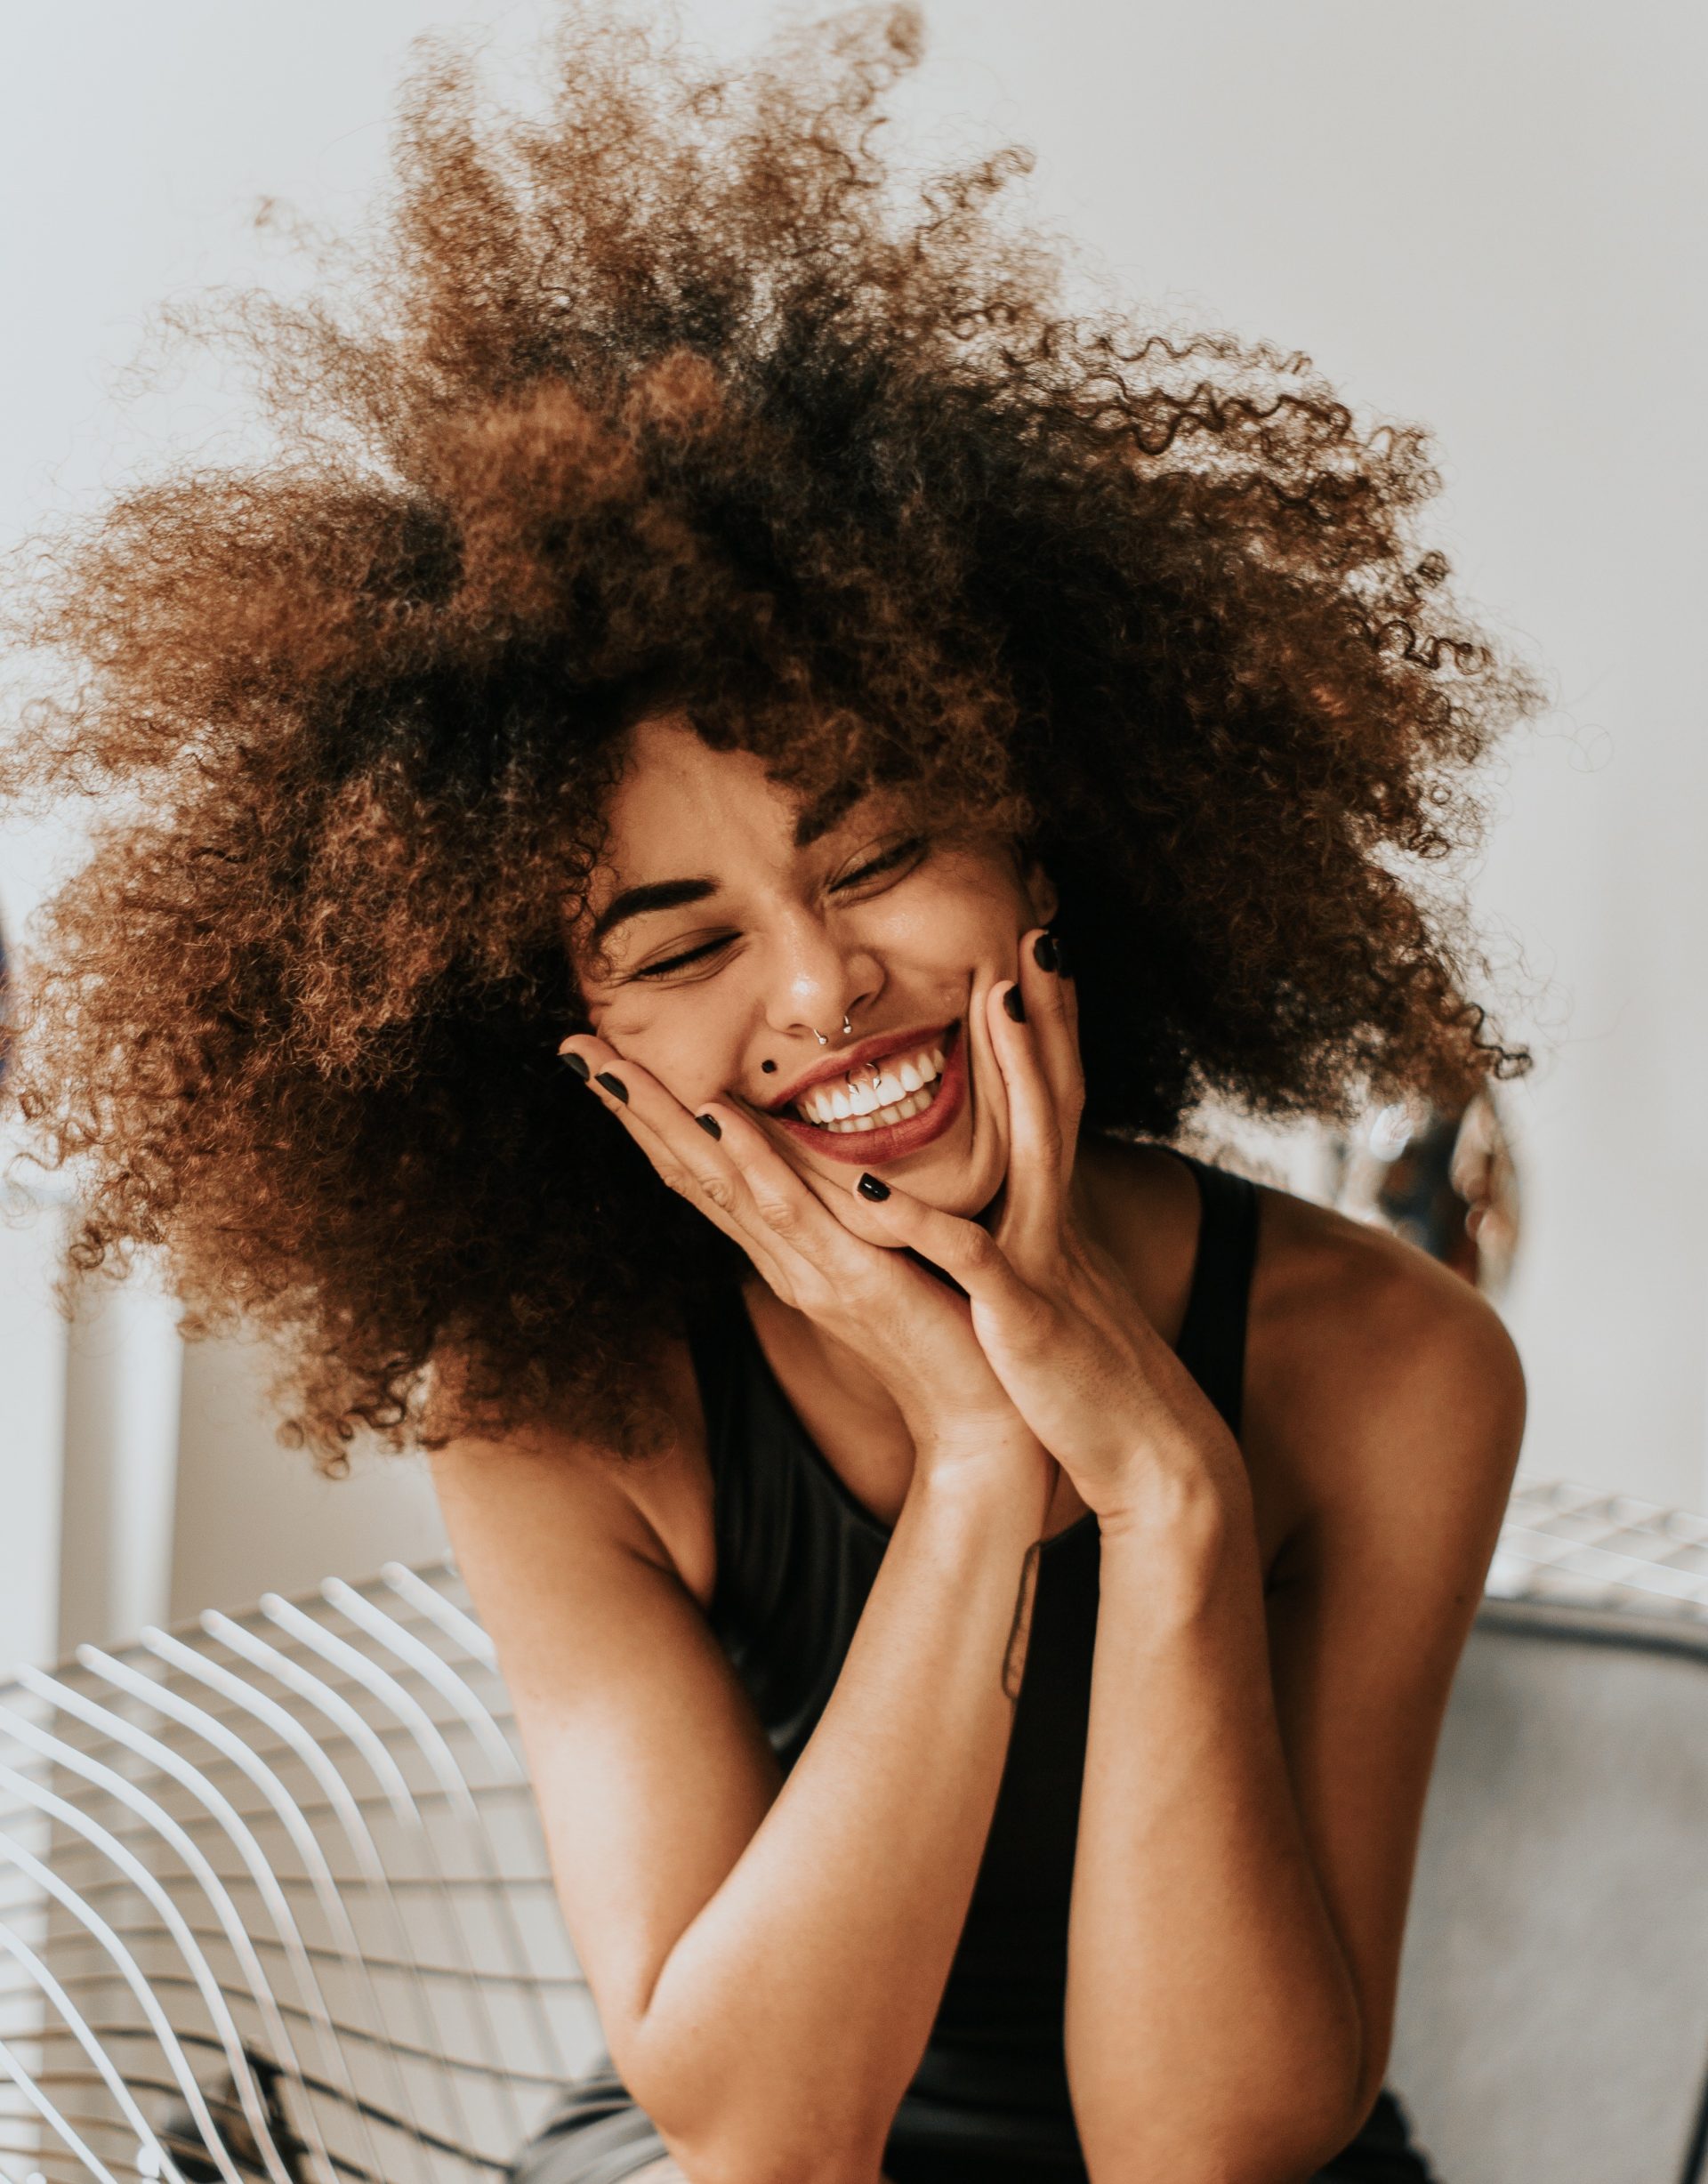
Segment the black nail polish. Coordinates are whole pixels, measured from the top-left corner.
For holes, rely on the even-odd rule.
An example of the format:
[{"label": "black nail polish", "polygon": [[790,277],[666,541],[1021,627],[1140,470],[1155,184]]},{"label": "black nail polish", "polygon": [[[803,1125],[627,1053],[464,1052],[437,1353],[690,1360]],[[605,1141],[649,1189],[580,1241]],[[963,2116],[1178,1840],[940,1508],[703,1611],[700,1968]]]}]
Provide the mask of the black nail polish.
[{"label": "black nail polish", "polygon": [[1009,987],[1003,996],[1003,1006],[1012,1020],[1019,1023],[1027,1020],[1023,997],[1019,984]]},{"label": "black nail polish", "polygon": [[1055,957],[1055,969],[1058,976],[1064,978],[1072,978],[1069,951],[1068,946],[1059,934],[1052,933],[1051,937]]},{"label": "black nail polish", "polygon": [[627,1105],[629,1096],[626,1088],[621,1081],[609,1072],[599,1072],[595,1081],[615,1098]]},{"label": "black nail polish", "polygon": [[696,1116],[695,1119],[698,1125],[714,1140],[721,1140],[721,1127],[716,1118],[709,1114],[703,1113]]},{"label": "black nail polish", "polygon": [[870,1173],[863,1173],[859,1178],[857,1188],[860,1195],[874,1202],[882,1202],[890,1196],[890,1187]]},{"label": "black nail polish", "polygon": [[1040,968],[1048,973],[1058,974],[1060,967],[1059,947],[1053,933],[1046,930],[1039,935],[1034,946],[1035,960]]},{"label": "black nail polish", "polygon": [[573,1051],[564,1054],[562,1058],[580,1081],[584,1084],[589,1081],[591,1075],[590,1066],[581,1054]]}]

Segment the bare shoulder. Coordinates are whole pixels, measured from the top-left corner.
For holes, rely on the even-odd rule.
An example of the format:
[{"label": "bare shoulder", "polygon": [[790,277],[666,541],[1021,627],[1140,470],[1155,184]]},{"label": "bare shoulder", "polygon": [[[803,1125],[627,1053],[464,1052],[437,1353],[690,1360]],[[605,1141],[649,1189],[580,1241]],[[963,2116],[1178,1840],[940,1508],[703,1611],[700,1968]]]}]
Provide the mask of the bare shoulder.
[{"label": "bare shoulder", "polygon": [[[1331,1554],[1342,1574],[1357,1558],[1389,1552],[1403,1535],[1418,1582],[1449,1590],[1486,1555],[1504,1508],[1524,1420],[1524,1381],[1516,1349],[1497,1312],[1461,1277],[1402,1239],[1284,1190],[1260,1185],[1257,1253],[1250,1297],[1242,1439],[1266,1572],[1275,1584]],[[1100,1228],[1151,1322],[1172,1346],[1178,1343],[1197,1253],[1201,1198],[1190,1169],[1165,1145],[1090,1137],[1082,1143]]]},{"label": "bare shoulder", "polygon": [[673,1424],[673,1439],[656,1457],[622,1467],[621,1483],[631,1502],[666,1554],[684,1586],[704,1612],[710,1608],[716,1576],[713,1487],[705,1415],[691,1355],[686,1342],[675,1338],[662,1344],[659,1366],[660,1389]]},{"label": "bare shoulder", "polygon": [[666,1511],[683,1475],[681,1447],[628,1465],[575,1432],[547,1424],[483,1439],[471,1435],[434,1455],[433,1477],[457,1561],[508,1688],[563,1912],[619,2074],[680,2156],[670,2122],[682,2099],[666,2033],[652,2034],[647,2011],[670,1951],[737,1862],[775,1800],[782,1780],[775,1753],[738,1676],[680,1574]]},{"label": "bare shoulder", "polygon": [[436,1492],[460,1559],[464,1551],[458,1539],[477,1531],[502,1554],[507,1545],[537,1535],[543,1521],[570,1522],[590,1547],[616,1544],[673,1573],[703,1609],[709,1604],[715,1582],[711,1479],[704,1417],[690,1354],[685,1341],[667,1340],[660,1345],[656,1390],[663,1398],[673,1429],[664,1446],[653,1455],[628,1460],[589,1443],[570,1421],[544,1421],[497,1440],[476,1437],[453,1442],[431,1458]]},{"label": "bare shoulder", "polygon": [[1245,1430],[1248,1460],[1264,1474],[1275,1504],[1283,1575],[1308,1567],[1313,1558],[1354,1541],[1408,1540],[1415,1559],[1434,1549],[1446,1561],[1485,1559],[1505,1505],[1522,1433],[1526,1385],[1516,1346],[1494,1306],[1459,1276],[1403,1239],[1285,1192],[1261,1187],[1258,1255],[1253,1283],[1247,1354]]}]

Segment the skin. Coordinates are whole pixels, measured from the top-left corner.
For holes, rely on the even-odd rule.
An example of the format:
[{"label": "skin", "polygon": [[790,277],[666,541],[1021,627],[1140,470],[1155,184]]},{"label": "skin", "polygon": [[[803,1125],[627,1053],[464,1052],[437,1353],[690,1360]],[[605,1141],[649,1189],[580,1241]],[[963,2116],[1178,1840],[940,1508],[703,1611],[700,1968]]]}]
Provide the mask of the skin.
[{"label": "skin", "polygon": [[[906,833],[906,813],[869,800],[817,844],[794,846],[793,807],[745,754],[713,754],[668,717],[642,726],[612,807],[608,857],[572,945],[595,1033],[564,1042],[616,1124],[750,1254],[754,1327],[802,1422],[858,1497],[891,1521],[921,1471],[1035,1502],[1043,1534],[1095,1510],[1102,1553],[1098,1638],[1070,1930],[1067,2049],[1076,2118],[1098,2184],[1149,2174],[1303,2177],[1352,2136],[1382,2082],[1414,1848],[1437,1734],[1515,1466],[1523,1422],[1522,1373],[1496,1315],[1462,1282],[1413,1248],[1278,1192],[1263,1191],[1239,1444],[1173,1355],[1196,1248],[1196,1188],[1167,1152],[1082,1137],[1076,995],[1035,946],[1056,905],[1048,876],[1001,842],[931,850],[871,869]],[[877,1171],[890,1195],[874,1205],[853,1188],[861,1170],[804,1147],[761,1109],[825,1053],[813,1032],[840,1027],[847,1011],[858,1035],[959,1019],[969,1047],[970,1100],[941,1137]],[[702,1606],[710,1598],[708,1484],[690,1462],[637,1488]],[[592,948],[590,926],[622,888],[692,875],[716,882],[705,900],[634,919]],[[1017,1687],[1035,1558],[1027,1559],[1003,1680]]]},{"label": "skin", "polygon": [[[826,1055],[813,1032],[837,1033],[846,1011],[857,1035],[959,1016],[971,1019],[975,1074],[994,1083],[994,1047],[980,1028],[993,987],[1015,976],[1021,929],[1047,922],[1056,907],[1055,889],[1038,867],[1024,870],[1002,842],[910,861],[862,881],[859,872],[910,835],[906,803],[870,799],[808,849],[793,846],[794,808],[749,753],[713,753],[687,728],[665,718],[635,730],[628,770],[611,804],[607,854],[589,901],[589,923],[622,888],[649,881],[708,873],[721,881],[719,895],[686,907],[643,914],[606,937],[596,957],[576,947],[582,989],[599,1039],[641,1065],[693,1113],[726,1094],[741,1108],[761,1108]],[[1008,1119],[1002,1101],[985,1099],[949,1139],[893,1167],[913,1196],[951,1213],[971,1214],[995,1198],[1009,1167]],[[847,1168],[807,1156],[794,1165],[844,1195],[854,1181]],[[725,951],[671,970],[684,954],[728,939]],[[794,1155],[798,1148],[780,1132],[773,1140]]]},{"label": "skin", "polygon": [[[822,841],[802,851],[792,842],[794,810],[750,755],[713,754],[684,728],[662,721],[638,730],[631,772],[614,802],[608,867],[586,920],[638,881],[716,873],[721,887],[703,902],[629,919],[581,963],[584,992],[599,1038],[563,1043],[673,1189],[689,1189],[756,1260],[770,1298],[755,1305],[792,1360],[792,1379],[815,1378],[900,1471],[921,1460],[1040,1469],[1051,1485],[1059,1522],[1095,1507],[1105,1526],[1121,1520],[1126,1489],[1136,1342],[1213,1440],[1215,1416],[1141,1313],[1129,1310],[1094,1149],[1076,1158],[1076,1124],[1082,1100],[1071,980],[1052,979],[1034,998],[1036,1037],[1002,1005],[1057,899],[1048,876],[1001,842],[915,855],[874,874],[873,862],[906,847],[906,812],[870,800]],[[893,1195],[874,1206],[852,1189],[860,1170],[802,1148],[763,1111],[777,1093],[825,1058],[814,1028],[847,1019],[860,1032],[957,1019],[968,1045],[972,1094],[946,1133],[900,1160],[872,1163]],[[1101,1446],[1060,1450],[1111,1396],[1119,1406]],[[895,1253],[905,1243],[971,1291],[970,1304]],[[706,1114],[720,1125],[716,1149],[682,1135],[683,1121]],[[882,1310],[864,1293],[850,1310],[848,1281],[883,1282]],[[800,1249],[779,1236],[779,1217],[806,1223]],[[1222,1451],[1228,1485],[1237,1491],[1238,1463],[1229,1443]],[[614,1098],[598,1080],[615,1074],[629,1097]]]}]

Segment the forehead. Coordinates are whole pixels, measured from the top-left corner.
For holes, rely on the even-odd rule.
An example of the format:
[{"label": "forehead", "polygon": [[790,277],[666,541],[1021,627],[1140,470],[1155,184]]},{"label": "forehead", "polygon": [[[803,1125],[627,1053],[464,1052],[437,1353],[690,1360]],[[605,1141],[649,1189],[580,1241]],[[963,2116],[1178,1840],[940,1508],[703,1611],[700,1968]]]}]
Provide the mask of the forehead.
[{"label": "forehead", "polygon": [[624,879],[705,871],[762,845],[786,851],[791,847],[799,807],[785,791],[766,778],[763,762],[749,751],[714,751],[677,714],[641,721],[632,733],[625,769],[610,799],[606,861]]}]

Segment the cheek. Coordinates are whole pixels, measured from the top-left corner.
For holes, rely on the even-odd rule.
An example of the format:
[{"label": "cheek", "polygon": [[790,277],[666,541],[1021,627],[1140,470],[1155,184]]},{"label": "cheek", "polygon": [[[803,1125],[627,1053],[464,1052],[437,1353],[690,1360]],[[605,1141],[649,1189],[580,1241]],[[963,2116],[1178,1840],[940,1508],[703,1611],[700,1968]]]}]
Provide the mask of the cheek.
[{"label": "cheek", "polygon": [[1019,906],[1011,874],[986,857],[947,852],[931,870],[931,883],[898,891],[892,905],[885,904],[869,934],[874,944],[892,949],[898,958],[951,979],[964,979],[968,973],[1003,976],[1020,926]]},{"label": "cheek", "polygon": [[719,1095],[733,1079],[741,1058],[731,1035],[729,1010],[713,1002],[709,987],[650,994],[627,987],[590,1008],[592,1031],[622,1055],[640,1064],[684,1105],[695,1106]]}]

